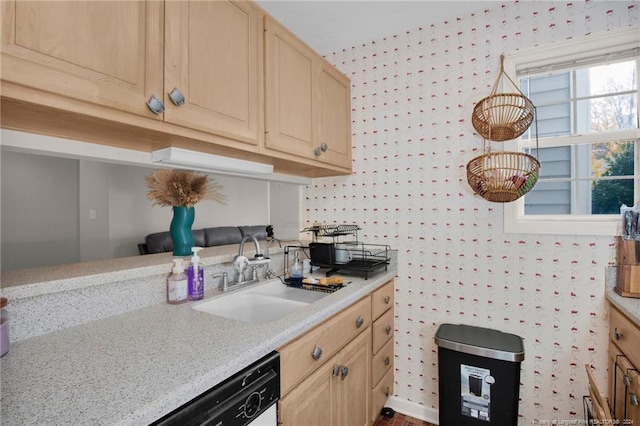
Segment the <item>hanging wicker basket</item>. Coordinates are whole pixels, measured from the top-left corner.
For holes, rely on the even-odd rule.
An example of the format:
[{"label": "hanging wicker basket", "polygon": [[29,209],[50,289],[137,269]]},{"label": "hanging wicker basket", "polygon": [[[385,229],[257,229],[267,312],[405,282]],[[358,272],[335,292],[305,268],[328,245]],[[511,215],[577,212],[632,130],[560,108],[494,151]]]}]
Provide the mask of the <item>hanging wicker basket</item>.
[{"label": "hanging wicker basket", "polygon": [[[504,56],[501,55],[500,71],[489,96],[476,103],[472,113],[472,124],[476,131],[486,140],[501,142],[517,138],[525,132],[533,123],[535,115],[535,108],[533,104],[520,90],[504,70]],[[504,76],[518,93],[496,93]]]},{"label": "hanging wicker basket", "polygon": [[515,93],[502,93],[488,96],[477,103],[473,110],[472,117],[472,123],[476,131],[484,138],[488,140],[500,142],[517,138],[525,132],[531,125],[534,119],[534,105],[528,98],[521,94]]},{"label": "hanging wicker basket", "polygon": [[538,160],[530,154],[518,152],[490,152],[472,159],[467,165],[467,180],[472,189],[480,196],[488,201],[501,203],[512,202],[523,196],[533,188],[538,179],[540,164]]}]

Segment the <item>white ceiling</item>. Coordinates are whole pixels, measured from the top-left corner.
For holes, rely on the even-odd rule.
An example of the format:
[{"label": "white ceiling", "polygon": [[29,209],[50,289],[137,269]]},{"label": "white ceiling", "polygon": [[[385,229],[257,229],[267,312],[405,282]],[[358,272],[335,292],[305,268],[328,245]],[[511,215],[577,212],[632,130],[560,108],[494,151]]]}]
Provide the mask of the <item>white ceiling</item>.
[{"label": "white ceiling", "polygon": [[454,0],[442,1],[430,0],[414,1],[392,0],[256,0],[266,11],[283,24],[320,54],[326,55],[330,53],[412,29],[461,17],[499,3],[491,0],[472,0],[462,1]]}]

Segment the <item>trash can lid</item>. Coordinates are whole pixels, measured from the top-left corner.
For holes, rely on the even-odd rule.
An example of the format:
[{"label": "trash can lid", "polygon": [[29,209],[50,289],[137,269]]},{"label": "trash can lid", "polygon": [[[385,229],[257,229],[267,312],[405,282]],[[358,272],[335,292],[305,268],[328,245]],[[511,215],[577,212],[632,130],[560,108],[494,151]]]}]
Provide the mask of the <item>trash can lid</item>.
[{"label": "trash can lid", "polygon": [[524,360],[524,347],[522,338],[516,335],[502,332],[497,330],[466,325],[460,324],[441,324],[436,333],[434,340],[436,344],[440,347],[464,353],[512,362],[519,362]]}]

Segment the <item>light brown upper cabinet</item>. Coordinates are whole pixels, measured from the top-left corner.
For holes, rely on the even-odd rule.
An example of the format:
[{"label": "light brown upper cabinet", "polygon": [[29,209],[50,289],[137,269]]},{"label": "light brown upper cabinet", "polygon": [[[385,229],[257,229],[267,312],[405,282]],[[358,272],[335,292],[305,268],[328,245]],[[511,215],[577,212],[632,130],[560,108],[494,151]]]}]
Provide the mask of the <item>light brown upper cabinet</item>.
[{"label": "light brown upper cabinet", "polygon": [[[262,12],[253,2],[239,1],[19,1],[2,2],[3,13],[2,80],[81,101],[89,105],[121,111],[168,122],[184,128],[183,135],[197,139],[198,135],[184,132],[195,130],[219,136],[217,143],[226,144],[224,138],[257,146],[262,142],[263,92],[263,55]],[[64,109],[64,97],[52,105]],[[81,111],[96,116],[100,111],[86,109]],[[113,121],[123,118],[109,116]]]},{"label": "light brown upper cabinet", "polygon": [[68,1],[2,1],[0,6],[2,15],[2,80],[85,102],[147,117],[155,117],[145,104],[151,93],[161,94],[163,81],[163,58],[162,23],[163,3],[151,0],[134,2]]},{"label": "light brown upper cabinet", "polygon": [[315,52],[270,18],[255,2],[239,0],[140,0],[118,1],[70,0],[1,0],[0,5],[1,40],[0,99],[2,106],[1,128],[16,130],[149,152],[170,146],[270,164],[280,173],[311,177],[343,175],[351,173],[350,81]]},{"label": "light brown upper cabinet", "polygon": [[329,164],[351,170],[350,81],[320,56],[279,23],[265,16],[265,71],[266,111],[265,148],[282,153]]},{"label": "light brown upper cabinet", "polygon": [[[165,5],[165,121],[172,123],[216,134],[256,145],[261,142],[262,134],[263,77],[262,69],[263,51],[262,12],[250,1],[167,1]],[[176,97],[184,102],[181,106],[176,106],[170,97]]]}]

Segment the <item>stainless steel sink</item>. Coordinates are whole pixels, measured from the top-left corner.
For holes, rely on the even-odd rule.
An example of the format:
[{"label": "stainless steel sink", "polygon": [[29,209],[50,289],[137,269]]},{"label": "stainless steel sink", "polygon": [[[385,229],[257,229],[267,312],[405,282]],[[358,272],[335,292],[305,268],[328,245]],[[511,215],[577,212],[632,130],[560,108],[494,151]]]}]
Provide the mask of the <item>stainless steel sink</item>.
[{"label": "stainless steel sink", "polygon": [[297,288],[292,288],[284,285],[278,278],[252,287],[222,295],[210,300],[204,301],[195,305],[192,309],[231,319],[251,323],[262,323],[274,320],[298,310],[309,304],[326,296],[327,293],[313,291]]}]

